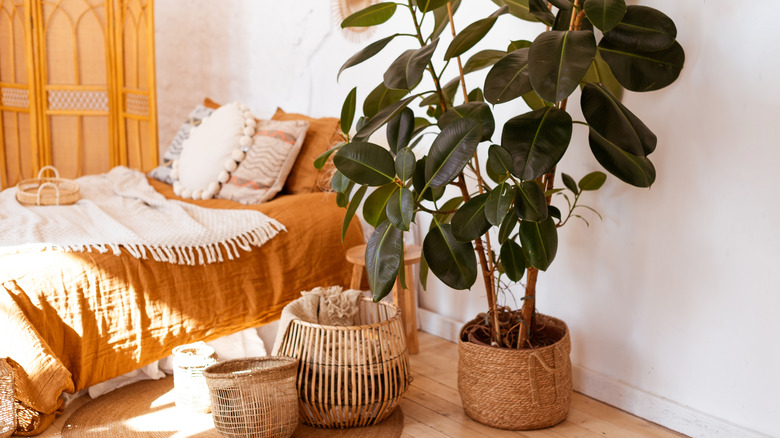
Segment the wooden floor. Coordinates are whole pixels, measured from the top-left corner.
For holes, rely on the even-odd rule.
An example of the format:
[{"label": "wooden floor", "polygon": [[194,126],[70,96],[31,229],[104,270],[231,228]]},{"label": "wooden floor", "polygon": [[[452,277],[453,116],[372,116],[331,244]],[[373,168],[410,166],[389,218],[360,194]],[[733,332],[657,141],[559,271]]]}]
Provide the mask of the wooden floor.
[{"label": "wooden floor", "polygon": [[[554,427],[536,431],[517,432],[494,429],[471,420],[463,411],[457,388],[457,346],[453,343],[420,331],[420,354],[410,356],[414,380],[400,404],[405,417],[403,437],[428,438],[456,437],[497,438],[503,437],[552,438],[586,438],[605,437],[638,438],[642,437],[667,438],[684,436],[577,393],[573,395],[572,407],[566,421]],[[89,397],[81,397],[68,406],[64,414],[52,426],[39,436],[43,438],[60,437],[60,431],[68,416],[85,403],[89,401]]]}]

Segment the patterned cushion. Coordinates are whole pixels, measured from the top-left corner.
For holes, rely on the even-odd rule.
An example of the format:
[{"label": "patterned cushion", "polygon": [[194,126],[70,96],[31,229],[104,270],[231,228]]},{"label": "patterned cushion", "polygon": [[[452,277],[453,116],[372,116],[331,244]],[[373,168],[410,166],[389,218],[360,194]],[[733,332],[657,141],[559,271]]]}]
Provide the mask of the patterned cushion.
[{"label": "patterned cushion", "polygon": [[320,171],[314,167],[314,160],[321,154],[341,141],[339,125],[339,119],[330,117],[314,118],[301,114],[287,113],[279,107],[271,119],[280,121],[301,120],[309,122],[309,127],[307,135],[298,158],[292,169],[284,187],[284,192],[291,194],[308,193],[322,191],[324,187],[329,187],[329,183],[332,172],[332,166],[331,159]]},{"label": "patterned cushion", "polygon": [[257,204],[272,199],[283,187],[300,151],[305,138],[309,123],[301,120],[291,121],[260,120],[257,124],[256,131],[251,148],[236,170],[232,173],[231,178],[220,190],[218,197],[232,200],[245,204]]},{"label": "patterned cushion", "polygon": [[173,161],[179,158],[182,148],[183,141],[188,138],[193,127],[199,125],[201,121],[212,114],[214,109],[205,107],[204,105],[198,105],[189,115],[187,119],[182,125],[163,156],[163,163],[149,173],[149,176],[155,179],[168,184],[173,184],[173,180],[170,175]]}]

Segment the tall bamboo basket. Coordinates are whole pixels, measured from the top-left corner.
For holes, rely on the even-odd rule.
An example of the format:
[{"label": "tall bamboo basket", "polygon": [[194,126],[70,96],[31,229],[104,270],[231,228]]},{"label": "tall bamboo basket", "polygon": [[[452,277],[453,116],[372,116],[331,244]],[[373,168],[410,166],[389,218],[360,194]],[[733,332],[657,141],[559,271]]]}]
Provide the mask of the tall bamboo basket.
[{"label": "tall bamboo basket", "polygon": [[0,359],[0,438],[10,437],[14,432],[16,428],[15,397],[14,376],[11,367],[7,364],[5,359]]},{"label": "tall bamboo basket", "polygon": [[398,306],[383,302],[375,303],[366,298],[361,301],[358,315],[360,326],[328,326],[295,320],[289,325],[278,354],[299,358],[298,378],[299,414],[302,422],[315,427],[332,428],[360,427],[377,424],[389,416],[397,405],[410,383],[408,353],[405,335]]},{"label": "tall bamboo basket", "polygon": [[465,412],[470,418],[492,427],[513,430],[533,430],[552,426],[564,420],[569,412],[572,390],[572,379],[570,357],[570,339],[568,327],[562,320],[537,313],[537,322],[545,326],[550,333],[561,337],[558,341],[549,346],[533,349],[519,349],[499,348],[475,344],[464,340],[464,329],[485,319],[480,317],[467,323],[461,331],[459,344],[458,386]]}]

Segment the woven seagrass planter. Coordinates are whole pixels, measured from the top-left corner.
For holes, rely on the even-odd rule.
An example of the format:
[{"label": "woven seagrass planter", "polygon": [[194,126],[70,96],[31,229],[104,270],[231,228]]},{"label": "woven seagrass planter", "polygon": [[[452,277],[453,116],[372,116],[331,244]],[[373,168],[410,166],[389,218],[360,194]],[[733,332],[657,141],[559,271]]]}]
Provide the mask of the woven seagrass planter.
[{"label": "woven seagrass planter", "polygon": [[560,339],[551,345],[535,349],[513,349],[492,347],[464,341],[464,329],[479,322],[484,318],[477,318],[467,323],[461,331],[459,346],[458,386],[465,412],[472,419],[492,427],[513,430],[529,430],[550,427],[564,420],[568,413],[571,401],[572,385],[570,355],[570,340],[568,328],[562,320],[537,313],[537,322],[545,326],[549,333],[558,335]]},{"label": "woven seagrass planter", "polygon": [[375,425],[389,416],[394,410],[410,383],[408,352],[405,335],[398,306],[383,302],[376,303],[364,298],[360,303],[357,326],[330,326],[293,320],[285,334],[278,354],[299,358],[298,377],[299,412],[301,421],[307,425],[325,428],[343,428]]}]

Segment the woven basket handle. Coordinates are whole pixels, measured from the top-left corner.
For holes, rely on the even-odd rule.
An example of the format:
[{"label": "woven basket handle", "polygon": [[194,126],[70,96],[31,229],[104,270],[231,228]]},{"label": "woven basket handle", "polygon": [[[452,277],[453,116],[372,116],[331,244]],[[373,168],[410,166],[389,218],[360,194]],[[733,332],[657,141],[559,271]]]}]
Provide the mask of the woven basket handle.
[{"label": "woven basket handle", "polygon": [[534,365],[534,361],[538,362],[546,372],[555,376],[555,382],[556,398],[565,396],[560,380],[562,373],[568,372],[568,368],[565,361],[566,354],[560,345],[556,345],[553,349],[553,362],[552,366],[548,365],[537,351],[533,353],[528,357],[528,367],[530,374],[530,381],[532,388],[533,403],[537,406],[541,406],[539,390],[537,381],[537,377]]},{"label": "woven basket handle", "polygon": [[51,170],[54,175],[54,178],[59,178],[59,174],[57,169],[53,166],[52,165],[48,165],[41,168],[38,173],[38,178],[41,179],[43,174],[45,170]]},{"label": "woven basket handle", "polygon": [[56,192],[56,201],[57,205],[59,205],[60,197],[60,192],[59,188],[56,183],[49,182],[45,182],[39,186],[37,193],[37,205],[41,205],[41,195],[43,188],[49,186],[54,187],[54,188]]}]

